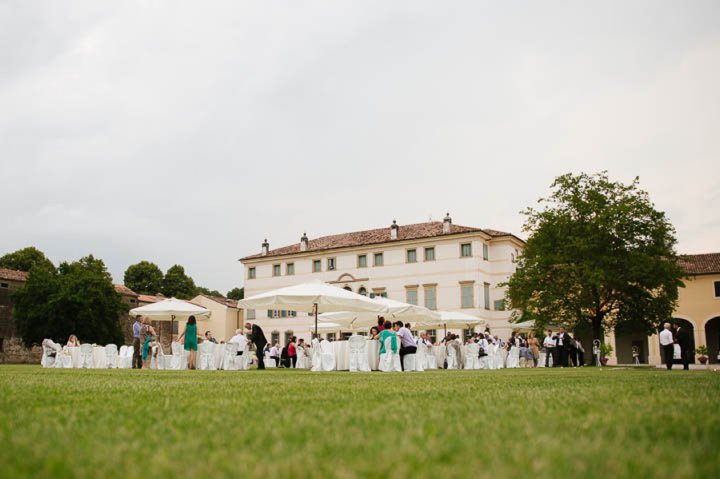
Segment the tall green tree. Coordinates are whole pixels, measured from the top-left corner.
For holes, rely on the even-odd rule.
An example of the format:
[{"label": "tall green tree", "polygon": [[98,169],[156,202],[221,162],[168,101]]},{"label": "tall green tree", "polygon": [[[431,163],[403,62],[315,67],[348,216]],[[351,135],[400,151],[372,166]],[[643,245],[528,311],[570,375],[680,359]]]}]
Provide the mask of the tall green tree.
[{"label": "tall green tree", "polygon": [[48,270],[54,270],[55,267],[51,261],[47,258],[43,252],[34,247],[30,246],[5,255],[0,258],[0,268],[4,268],[29,272],[33,266],[40,266]]},{"label": "tall green tree", "polygon": [[162,286],[162,293],[168,297],[175,297],[179,299],[190,299],[196,295],[196,287],[192,278],[185,274],[184,266],[179,265],[174,265],[168,269],[163,279]]},{"label": "tall green tree", "polygon": [[225,296],[217,290],[211,290],[207,288],[201,286],[197,286],[195,294],[201,294],[209,296],[224,298]]},{"label": "tall green tree", "polygon": [[124,284],[136,293],[141,294],[155,295],[162,291],[164,275],[158,266],[154,263],[147,261],[142,261],[128,267],[124,275]]},{"label": "tall green tree", "polygon": [[226,297],[229,299],[238,300],[244,299],[244,287],[242,288],[235,287],[227,293]]},{"label": "tall green tree", "polygon": [[72,263],[61,263],[57,269],[49,270],[43,267],[33,267],[24,286],[13,294],[14,313],[17,329],[25,344],[39,343],[45,338],[51,338],[57,341],[65,341],[70,334],[76,334],[82,342],[109,343],[119,344],[123,339],[119,317],[128,310],[120,295],[114,289],[111,277],[102,261],[90,255]]},{"label": "tall green tree", "polygon": [[521,313],[514,316],[518,320],[534,319],[537,326],[560,321],[571,328],[580,325],[591,325],[594,339],[603,340],[605,332],[626,321],[636,321],[650,333],[671,315],[677,304],[678,288],[682,286],[683,274],[676,261],[674,229],[663,212],[656,210],[647,193],[639,188],[639,178],[628,184],[611,181],[606,172],[596,174],[563,175],[555,179],[550,197],[539,200],[540,207],[526,209],[524,230],[529,236],[516,271],[508,283],[508,300]]}]

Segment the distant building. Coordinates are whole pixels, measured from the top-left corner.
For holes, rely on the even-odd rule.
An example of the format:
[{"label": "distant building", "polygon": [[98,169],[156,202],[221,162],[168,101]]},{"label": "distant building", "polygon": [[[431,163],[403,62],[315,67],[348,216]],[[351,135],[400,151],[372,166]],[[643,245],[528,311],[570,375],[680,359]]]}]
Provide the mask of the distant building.
[{"label": "distant building", "polygon": [[[271,250],[268,241],[263,242],[261,252],[241,259],[245,269],[245,293],[247,297],[278,288],[317,279],[366,296],[381,296],[413,304],[423,305],[433,310],[462,311],[485,319],[494,334],[507,337],[513,328],[508,322],[511,313],[505,309],[505,288],[500,286],[515,272],[517,259],[524,247],[524,241],[509,232],[455,225],[449,215],[442,221],[403,225],[394,222],[389,227],[310,239],[304,234],[298,243]],[[285,343],[292,334],[309,339],[313,320],[308,311],[249,311],[245,312],[248,320],[258,319],[270,341]]]},{"label": "distant building", "polygon": [[[244,311],[237,308],[237,301],[220,297],[204,295],[199,295],[190,300],[192,303],[205,308],[211,311],[210,319],[206,321],[198,321],[197,331],[200,336],[204,336],[206,331],[212,331],[214,337],[218,343],[222,341],[228,342],[235,334],[236,329],[242,329],[244,324]],[[179,331],[182,331],[185,326],[186,321],[182,321],[178,323]]]}]

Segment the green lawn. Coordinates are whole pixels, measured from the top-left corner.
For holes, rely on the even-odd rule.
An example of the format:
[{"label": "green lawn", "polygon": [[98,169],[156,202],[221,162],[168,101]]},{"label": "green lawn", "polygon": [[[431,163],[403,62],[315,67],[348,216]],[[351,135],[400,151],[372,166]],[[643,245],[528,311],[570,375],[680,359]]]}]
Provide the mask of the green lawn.
[{"label": "green lawn", "polygon": [[0,477],[120,477],[124,478],[195,477],[405,477],[463,477],[684,478],[720,478],[720,373],[596,368],[555,370],[441,371],[408,374],[318,373],[279,370],[234,372],[207,371],[45,370],[37,366],[0,366]]}]

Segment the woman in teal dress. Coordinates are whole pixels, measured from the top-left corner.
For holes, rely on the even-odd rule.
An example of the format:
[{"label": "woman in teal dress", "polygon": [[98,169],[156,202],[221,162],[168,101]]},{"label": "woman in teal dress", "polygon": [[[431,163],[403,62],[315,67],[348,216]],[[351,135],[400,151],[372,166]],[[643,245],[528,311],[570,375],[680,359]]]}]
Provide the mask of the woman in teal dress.
[{"label": "woman in teal dress", "polygon": [[197,335],[197,328],[195,316],[189,316],[185,329],[178,339],[178,342],[181,342],[184,336],[184,350],[188,352],[188,369],[196,369],[196,359],[198,346]]},{"label": "woman in teal dress", "polygon": [[154,341],[154,336],[149,333],[142,347],[142,365],[143,369],[150,369],[150,362],[149,358],[150,354],[150,350],[152,346],[152,342]]}]

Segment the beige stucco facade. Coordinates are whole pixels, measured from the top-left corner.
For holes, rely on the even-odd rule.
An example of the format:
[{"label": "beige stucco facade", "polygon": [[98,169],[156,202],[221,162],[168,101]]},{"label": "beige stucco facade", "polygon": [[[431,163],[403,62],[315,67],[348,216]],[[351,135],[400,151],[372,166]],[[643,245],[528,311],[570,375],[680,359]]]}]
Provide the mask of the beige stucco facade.
[{"label": "beige stucco facade", "polygon": [[[493,237],[481,231],[446,235],[412,240],[391,240],[388,228],[388,242],[379,244],[331,249],[314,252],[301,252],[289,255],[262,257],[242,260],[245,267],[245,295],[248,297],[274,289],[314,280],[320,280],[361,294],[378,295],[409,303],[416,295],[417,304],[431,306],[433,291],[436,298],[434,309],[463,312],[485,318],[493,333],[506,337],[513,328],[508,322],[511,312],[503,310],[505,288],[500,286],[515,272],[515,260],[525,244],[514,236]],[[305,311],[297,312],[297,317],[282,317],[283,312],[247,311],[248,320],[256,319],[270,341],[273,333],[283,344],[290,333],[309,340],[314,319]],[[472,291],[471,306],[463,308],[461,286]],[[434,259],[426,260],[425,251],[434,247]],[[469,245],[469,256],[462,257],[461,245]],[[374,254],[382,254],[382,265],[375,265]],[[411,263],[408,252],[414,250],[416,261]],[[312,271],[316,261],[320,261],[320,271]],[[362,266],[359,258],[364,255],[368,265]],[[295,271],[288,275],[288,264]],[[333,270],[328,260],[334,260]],[[485,296],[486,287],[488,294],[487,302]]]},{"label": "beige stucco facade", "polygon": [[[691,275],[684,280],[685,286],[679,290],[678,306],[673,315],[674,322],[681,320],[687,321],[692,328],[695,347],[702,345],[707,345],[711,362],[717,362],[718,349],[720,345],[720,297],[716,295],[715,283],[720,283],[720,274]],[[653,364],[662,364],[658,334],[653,334],[647,340],[647,345],[649,352],[648,363]],[[608,339],[615,349],[615,353],[608,363],[613,364],[623,362],[623,357],[628,358],[628,352],[621,349],[628,347],[627,342],[620,342],[612,333]]]},{"label": "beige stucco facade", "polygon": [[[220,299],[215,299],[202,295],[198,295],[189,301],[211,311],[210,319],[206,321],[198,321],[198,334],[202,336],[207,331],[211,331],[215,339],[219,342],[223,341],[227,342],[235,333],[236,329],[243,327],[244,321],[244,311],[226,303],[233,301],[224,300],[221,304]],[[179,332],[183,331],[185,327],[186,321],[178,321]]]}]

